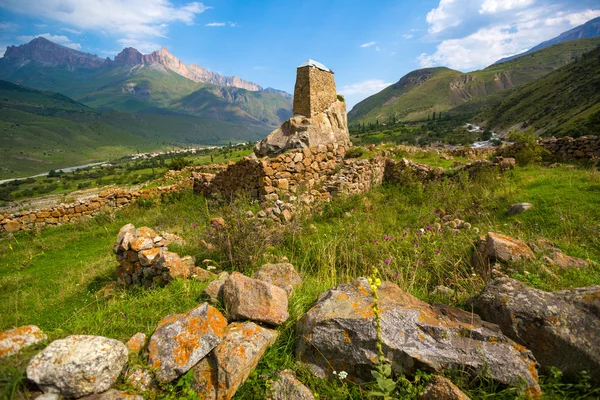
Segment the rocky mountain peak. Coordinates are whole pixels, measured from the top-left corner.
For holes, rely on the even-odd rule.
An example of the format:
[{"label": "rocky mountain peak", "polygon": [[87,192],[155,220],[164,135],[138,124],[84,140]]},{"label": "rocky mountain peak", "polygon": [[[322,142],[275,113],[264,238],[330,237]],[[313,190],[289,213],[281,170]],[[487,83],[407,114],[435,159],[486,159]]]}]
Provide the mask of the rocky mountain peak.
[{"label": "rocky mountain peak", "polygon": [[122,65],[134,65],[141,64],[144,56],[137,49],[130,47],[124,49],[116,56],[114,60],[115,64]]},{"label": "rocky mountain peak", "polygon": [[18,46],[8,46],[4,55],[4,59],[11,59],[17,63],[36,62],[49,66],[65,66],[68,68],[98,68],[104,65],[106,61],[94,55],[69,48],[55,43],[42,37],[37,37],[28,43]]}]

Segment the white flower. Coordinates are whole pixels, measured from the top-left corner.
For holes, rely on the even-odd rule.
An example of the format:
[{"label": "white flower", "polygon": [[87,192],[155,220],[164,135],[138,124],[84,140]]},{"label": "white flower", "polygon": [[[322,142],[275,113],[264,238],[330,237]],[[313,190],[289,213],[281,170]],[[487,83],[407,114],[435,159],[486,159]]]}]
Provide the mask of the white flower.
[{"label": "white flower", "polygon": [[343,380],[347,378],[348,374],[348,373],[344,371],[340,371],[338,374],[338,378],[341,380]]},{"label": "white flower", "polygon": [[205,268],[210,271],[210,270],[214,270],[217,268],[214,266],[210,265]]}]

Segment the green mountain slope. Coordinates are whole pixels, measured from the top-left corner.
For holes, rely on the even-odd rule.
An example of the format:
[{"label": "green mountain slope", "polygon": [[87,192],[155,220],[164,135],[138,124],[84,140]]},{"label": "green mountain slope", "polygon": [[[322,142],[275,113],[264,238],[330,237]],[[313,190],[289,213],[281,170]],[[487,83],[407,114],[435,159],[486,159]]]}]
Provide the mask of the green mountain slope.
[{"label": "green mountain slope", "polygon": [[381,122],[386,122],[393,119],[400,120],[416,120],[425,118],[433,112],[447,111],[458,106],[463,107],[470,102],[477,102],[489,96],[537,79],[573,61],[578,57],[600,45],[600,38],[592,38],[561,43],[544,49],[503,63],[490,66],[482,70],[467,73],[463,73],[446,68],[428,68],[414,71],[406,75],[395,84],[357,104],[348,114],[350,124]]},{"label": "green mountain slope", "polygon": [[53,169],[102,161],[132,153],[158,150],[170,146],[207,144],[224,145],[230,142],[255,141],[265,136],[269,128],[259,123],[240,123],[206,119],[174,113],[158,114],[159,110],[146,114],[115,112],[101,113],[60,94],[35,90],[0,80],[0,179],[24,176],[44,172]]},{"label": "green mountain slope", "polygon": [[600,130],[600,47],[579,57],[577,61],[555,71],[542,78],[517,88],[500,102],[479,115],[477,119],[488,120],[488,125],[491,129],[505,131],[512,128],[523,129],[534,128],[538,133],[548,136],[567,136],[600,135]]}]

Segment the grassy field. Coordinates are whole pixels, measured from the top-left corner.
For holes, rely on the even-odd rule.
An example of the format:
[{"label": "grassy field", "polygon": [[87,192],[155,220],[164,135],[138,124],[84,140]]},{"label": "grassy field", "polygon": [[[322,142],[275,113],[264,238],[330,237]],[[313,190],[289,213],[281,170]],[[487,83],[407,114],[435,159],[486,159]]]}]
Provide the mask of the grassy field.
[{"label": "grassy field", "polygon": [[[235,398],[240,399],[264,399],[265,381],[262,376],[282,368],[291,368],[322,399],[358,399],[366,397],[366,387],[347,382],[317,380],[295,363],[294,346],[296,322],[322,292],[333,286],[370,274],[373,267],[378,267],[386,278],[423,300],[462,306],[468,298],[481,290],[484,283],[471,269],[469,261],[476,238],[482,233],[493,231],[528,240],[544,237],[553,241],[567,254],[591,260],[589,269],[564,272],[536,261],[518,266],[510,275],[534,287],[550,291],[600,283],[600,172],[582,167],[547,168],[533,165],[516,169],[500,176],[493,172],[471,181],[465,177],[432,183],[382,186],[364,195],[338,199],[313,214],[298,219],[285,234],[268,246],[262,245],[260,235],[233,235],[232,245],[236,252],[232,263],[220,243],[215,241],[216,250],[210,251],[200,245],[200,240],[212,240],[208,225],[211,217],[222,216],[231,224],[236,220],[247,221],[243,216],[248,209],[257,210],[259,205],[241,199],[232,204],[220,204],[187,192],[167,198],[159,205],[144,203],[115,212],[109,212],[85,223],[0,238],[0,330],[26,324],[36,324],[53,340],[75,333],[101,335],[125,341],[138,330],[150,335],[164,315],[188,311],[200,302],[206,283],[190,280],[173,282],[166,287],[147,290],[136,288],[118,290],[113,298],[95,297],[96,291],[115,279],[116,260],[110,249],[120,227],[128,222],[182,235],[187,244],[174,250],[183,255],[194,255],[197,260],[210,259],[223,270],[238,270],[250,275],[265,262],[287,257],[303,275],[305,281],[290,300],[290,319],[279,328],[280,335]],[[0,362],[0,398],[16,398],[27,390],[23,374],[28,361],[41,346]],[[547,399],[592,398],[599,395],[582,382],[561,381],[551,377],[543,377],[543,390]],[[516,398],[515,390],[482,383],[457,382],[474,399]],[[431,230],[444,212],[465,220],[473,226],[458,233]],[[506,210],[511,203],[529,201],[535,208],[523,214],[509,217]],[[455,297],[447,299],[429,295],[433,288],[441,284],[454,288]],[[416,161],[445,166],[447,161],[432,155],[416,157]],[[160,398],[171,390],[166,387],[163,393],[148,393],[149,398]],[[251,222],[244,222],[244,230],[252,230]]]}]

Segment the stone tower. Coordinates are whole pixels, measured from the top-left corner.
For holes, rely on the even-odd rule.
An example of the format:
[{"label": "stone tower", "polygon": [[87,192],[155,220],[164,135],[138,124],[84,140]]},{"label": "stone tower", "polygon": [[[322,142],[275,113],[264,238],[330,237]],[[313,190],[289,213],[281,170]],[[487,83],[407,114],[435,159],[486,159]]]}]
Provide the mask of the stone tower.
[{"label": "stone tower", "polygon": [[315,115],[324,111],[336,101],[337,95],[333,71],[322,64],[310,59],[297,68],[297,74],[294,92],[293,111],[293,115],[302,115],[310,118]]}]

